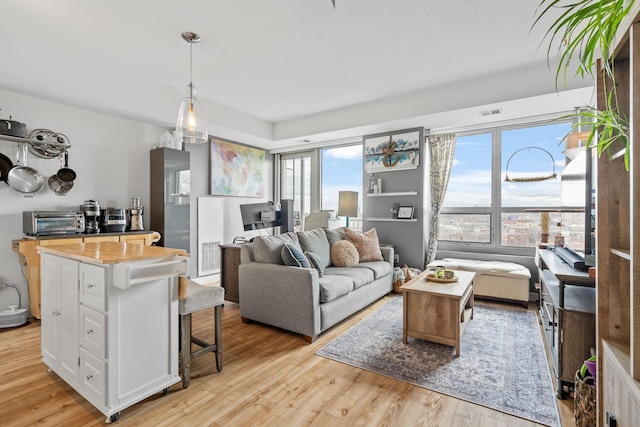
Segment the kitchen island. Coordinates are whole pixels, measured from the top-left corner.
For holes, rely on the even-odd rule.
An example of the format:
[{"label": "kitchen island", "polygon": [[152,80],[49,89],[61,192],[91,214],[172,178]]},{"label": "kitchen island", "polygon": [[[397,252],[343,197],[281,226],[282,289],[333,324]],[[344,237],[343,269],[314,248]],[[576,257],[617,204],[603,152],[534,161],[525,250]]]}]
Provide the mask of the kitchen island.
[{"label": "kitchen island", "polygon": [[40,246],[42,294],[41,349],[43,362],[107,417],[107,421],[117,421],[122,410],[157,392],[167,393],[170,386],[180,381],[178,371],[178,276],[186,276],[188,271],[188,258],[185,250],[114,242],[97,242],[47,246]]}]

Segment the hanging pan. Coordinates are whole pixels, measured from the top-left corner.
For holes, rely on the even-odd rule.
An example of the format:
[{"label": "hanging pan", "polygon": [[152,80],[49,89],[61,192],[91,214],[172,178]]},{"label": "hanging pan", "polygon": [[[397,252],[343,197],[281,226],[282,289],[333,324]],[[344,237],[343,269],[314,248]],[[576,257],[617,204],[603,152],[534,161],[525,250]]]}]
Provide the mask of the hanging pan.
[{"label": "hanging pan", "polygon": [[67,192],[71,190],[74,184],[73,182],[63,182],[58,179],[57,175],[51,175],[48,179],[48,184],[50,188],[56,195],[61,196],[66,196]]},{"label": "hanging pan", "polygon": [[64,154],[65,163],[64,167],[60,168],[56,174],[58,179],[62,182],[66,183],[73,182],[76,178],[76,172],[72,169],[68,167],[68,151],[65,151]]},{"label": "hanging pan", "polygon": [[[17,151],[17,164],[9,172],[7,178],[7,182],[13,189],[26,195],[34,196],[34,193],[40,190],[44,187],[44,178],[39,172],[32,168],[26,166],[27,148],[25,144],[20,144]],[[21,156],[20,151],[23,151],[22,156],[22,162],[25,164],[21,164]]]},{"label": "hanging pan", "polygon": [[0,154],[0,181],[4,181],[6,184],[9,171],[13,168],[13,164],[10,158],[5,155],[1,153]]}]

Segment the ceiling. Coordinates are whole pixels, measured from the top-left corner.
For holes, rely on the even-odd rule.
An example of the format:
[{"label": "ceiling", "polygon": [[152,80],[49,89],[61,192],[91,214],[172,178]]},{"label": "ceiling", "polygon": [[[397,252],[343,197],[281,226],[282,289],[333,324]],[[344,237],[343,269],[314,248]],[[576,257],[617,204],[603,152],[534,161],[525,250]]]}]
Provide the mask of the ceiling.
[{"label": "ceiling", "polygon": [[[539,114],[549,109],[573,108],[590,93],[591,82],[572,78],[558,95],[555,88],[554,65],[548,66],[546,43],[541,46],[545,25],[531,29],[539,1],[523,0],[447,0],[336,0],[335,8],[330,0],[189,0],[183,1],[131,0],[92,1],[80,0],[12,0],[4,2],[0,22],[0,88],[11,91],[172,129],[189,77],[189,45],[180,37],[183,31],[197,32],[203,40],[193,46],[193,79],[211,134],[272,149],[331,140],[347,139],[370,133],[416,126],[444,128]],[[485,118],[479,113],[486,109],[501,110],[496,117]],[[10,114],[11,106],[1,105],[3,116]]]}]

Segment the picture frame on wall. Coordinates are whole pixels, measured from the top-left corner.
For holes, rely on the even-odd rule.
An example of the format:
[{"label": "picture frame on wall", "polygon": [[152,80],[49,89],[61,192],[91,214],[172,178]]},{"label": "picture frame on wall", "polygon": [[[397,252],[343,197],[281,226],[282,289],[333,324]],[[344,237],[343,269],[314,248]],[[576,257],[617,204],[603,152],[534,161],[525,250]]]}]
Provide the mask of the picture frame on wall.
[{"label": "picture frame on wall", "polygon": [[398,209],[397,218],[400,219],[413,219],[414,206],[400,206]]},{"label": "picture frame on wall", "polygon": [[229,196],[261,198],[265,196],[265,185],[266,150],[215,137],[210,137],[210,194],[214,196]]},{"label": "picture frame on wall", "polygon": [[420,155],[420,131],[413,131],[411,132],[365,138],[364,143],[364,160],[366,172],[373,172],[397,170],[417,169],[419,167]]}]

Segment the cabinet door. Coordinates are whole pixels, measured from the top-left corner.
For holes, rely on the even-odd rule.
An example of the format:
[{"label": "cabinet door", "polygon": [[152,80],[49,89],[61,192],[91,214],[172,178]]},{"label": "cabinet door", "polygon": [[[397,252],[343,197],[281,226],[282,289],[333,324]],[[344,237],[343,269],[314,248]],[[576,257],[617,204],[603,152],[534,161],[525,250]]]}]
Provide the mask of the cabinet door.
[{"label": "cabinet door", "polygon": [[61,374],[73,379],[77,380],[78,364],[78,286],[79,282],[78,275],[78,262],[63,258],[58,257],[56,261],[60,263],[60,301],[59,334],[60,344],[58,358],[59,356],[59,367]]},{"label": "cabinet door", "polygon": [[41,275],[42,279],[41,284],[41,353],[45,362],[52,368],[58,365],[58,352],[59,340],[55,332],[59,330],[58,318],[60,315],[60,265],[56,262],[56,258],[46,254],[41,257]]}]

